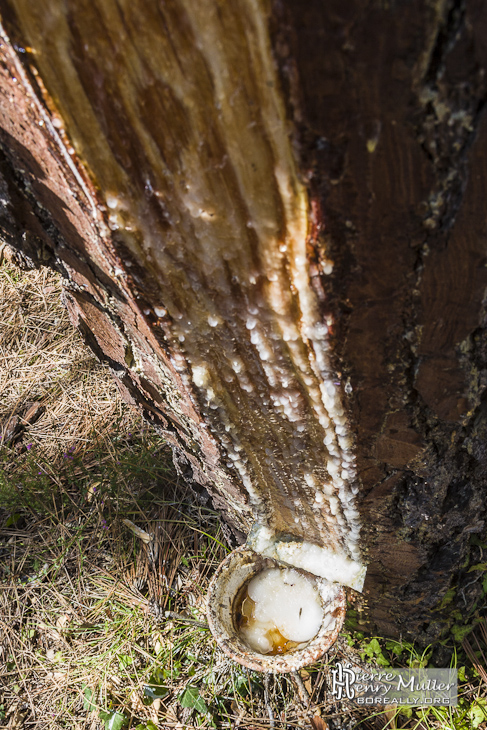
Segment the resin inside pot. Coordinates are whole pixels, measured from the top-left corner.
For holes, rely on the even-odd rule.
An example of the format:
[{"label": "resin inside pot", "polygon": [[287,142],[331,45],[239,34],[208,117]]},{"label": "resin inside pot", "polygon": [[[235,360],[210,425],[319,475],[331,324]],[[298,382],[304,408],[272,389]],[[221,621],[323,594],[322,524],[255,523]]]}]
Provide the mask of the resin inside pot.
[{"label": "resin inside pot", "polygon": [[323,621],[324,611],[319,593],[311,581],[293,569],[270,568],[259,573],[243,586],[237,595],[234,608],[234,615],[236,627],[245,643],[252,649],[263,654],[275,655],[302,648],[317,635]]},{"label": "resin inside pot", "polygon": [[[345,617],[346,597],[342,586],[293,566],[264,557],[243,545],[228,555],[218,568],[209,586],[207,611],[209,626],[220,648],[232,659],[255,671],[274,672],[290,672],[311,664],[322,656],[336,640]],[[303,603],[302,578],[308,586],[309,596]],[[291,600],[285,591],[297,589],[298,595]]]}]

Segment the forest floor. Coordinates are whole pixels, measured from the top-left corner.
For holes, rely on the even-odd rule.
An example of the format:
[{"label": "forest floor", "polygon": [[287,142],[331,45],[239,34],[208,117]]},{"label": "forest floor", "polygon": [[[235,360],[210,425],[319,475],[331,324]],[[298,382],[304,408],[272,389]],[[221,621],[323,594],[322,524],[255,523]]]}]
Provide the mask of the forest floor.
[{"label": "forest floor", "polygon": [[469,659],[458,646],[457,661],[461,683],[459,708],[360,708],[346,701],[337,702],[330,692],[331,669],[339,659],[363,666],[423,666],[432,652],[418,653],[412,645],[345,631],[324,660],[295,674],[262,676],[230,661],[217,647],[206,625],[205,594],[213,571],[229,551],[218,514],[204,496],[195,494],[179,477],[167,444],[120,397],[109,371],[94,358],[71,325],[61,301],[60,277],[48,270],[22,271],[6,258],[0,266],[0,728],[143,730],[158,728],[208,728],[345,730],[394,728],[467,730],[487,727],[487,685],[483,649],[487,650],[485,627],[478,627]]}]

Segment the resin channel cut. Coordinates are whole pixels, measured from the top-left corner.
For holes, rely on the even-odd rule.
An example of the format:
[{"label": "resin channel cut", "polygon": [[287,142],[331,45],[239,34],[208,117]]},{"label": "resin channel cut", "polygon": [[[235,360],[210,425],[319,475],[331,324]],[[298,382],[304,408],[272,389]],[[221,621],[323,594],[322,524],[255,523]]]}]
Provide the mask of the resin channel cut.
[{"label": "resin channel cut", "polygon": [[236,623],[240,634],[248,646],[259,653],[275,655],[298,649],[316,636],[323,621],[324,611],[319,594],[311,581],[293,569],[277,569],[271,568],[260,573],[247,584],[237,597]]}]

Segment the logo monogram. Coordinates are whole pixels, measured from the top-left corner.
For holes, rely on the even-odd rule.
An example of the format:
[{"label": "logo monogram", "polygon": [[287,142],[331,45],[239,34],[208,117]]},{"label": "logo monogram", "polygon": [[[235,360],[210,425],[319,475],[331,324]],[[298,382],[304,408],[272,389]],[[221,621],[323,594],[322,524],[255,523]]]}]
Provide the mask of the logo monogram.
[{"label": "logo monogram", "polygon": [[351,663],[344,664],[337,661],[336,668],[331,670],[332,676],[332,687],[331,691],[337,700],[341,700],[345,695],[349,699],[353,699],[355,696],[355,691],[352,685],[356,682],[356,674],[351,668]]}]

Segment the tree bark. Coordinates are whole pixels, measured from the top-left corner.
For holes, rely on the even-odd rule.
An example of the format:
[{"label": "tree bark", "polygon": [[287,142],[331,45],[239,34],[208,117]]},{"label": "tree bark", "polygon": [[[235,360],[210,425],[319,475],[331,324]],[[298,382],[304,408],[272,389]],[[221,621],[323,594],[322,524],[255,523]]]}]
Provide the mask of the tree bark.
[{"label": "tree bark", "polygon": [[279,2],[128,2],[0,0],[3,25],[0,114],[3,236],[34,262],[55,265],[64,273],[66,302],[73,321],[98,356],[109,363],[122,391],[166,436],[242,539],[256,521],[358,560],[352,539],[357,525],[356,500],[362,526],[360,546],[368,566],[365,589],[369,605],[359,625],[394,636],[411,636],[426,644],[477,612],[483,589],[469,567],[480,561],[485,535],[486,352],[485,347],[487,123],[485,117],[487,50],[487,10],[481,2],[366,3],[283,0]]}]

